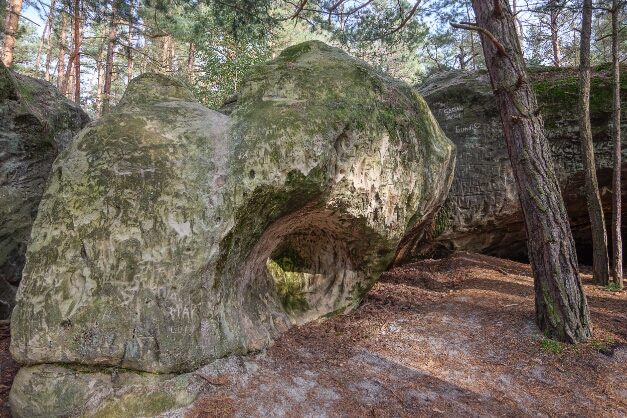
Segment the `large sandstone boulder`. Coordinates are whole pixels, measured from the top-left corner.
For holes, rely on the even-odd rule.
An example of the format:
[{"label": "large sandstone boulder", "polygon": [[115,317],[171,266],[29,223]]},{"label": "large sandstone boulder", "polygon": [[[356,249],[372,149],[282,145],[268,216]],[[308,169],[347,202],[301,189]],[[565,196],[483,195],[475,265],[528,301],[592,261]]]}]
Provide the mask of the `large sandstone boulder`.
[{"label": "large sandstone boulder", "polygon": [[26,249],[41,197],[54,160],[58,153],[66,147],[72,137],[86,125],[90,119],[78,105],[68,100],[50,83],[14,73],[0,63],[0,320],[10,317],[18,284],[21,278],[25,260]]},{"label": "large sandstone boulder", "polygon": [[[119,106],[81,132],[57,159],[36,220],[12,323],[11,353],[19,362],[32,366],[21,369],[11,393],[12,409],[17,416],[71,413],[96,390],[101,401],[89,414],[110,408],[112,377],[102,375],[102,366],[157,373],[186,373],[222,357],[264,349],[286,328],[329,314],[346,312],[356,306],[398,252],[402,253],[444,200],[452,177],[454,147],[440,130],[424,102],[410,87],[376,73],[368,65],[322,43],[310,42],[287,49],[275,60],[256,67],[241,89],[230,117],[202,107],[182,84],[165,76],[146,74],[133,80]],[[64,363],[73,371],[89,372],[78,380],[58,375],[65,373],[46,363]]]},{"label": "large sandstone boulder", "polygon": [[[445,133],[458,147],[455,175],[447,201],[434,220],[433,234],[425,237],[414,249],[412,255],[416,258],[442,256],[456,250],[463,250],[525,261],[527,256],[526,235],[517,193],[517,187],[509,160],[501,121],[487,72],[446,72],[427,80],[418,90],[424,97]],[[539,102],[549,142],[574,236],[580,261],[591,263],[591,238],[584,186],[583,168],[580,153],[577,106],[578,76],[576,69],[561,69],[546,67],[530,67],[530,73]],[[591,118],[598,179],[607,222],[611,220],[612,143],[611,138],[611,73],[605,65],[594,70],[592,81]],[[623,129],[623,158],[627,162],[627,130]],[[627,166],[624,162],[622,169],[625,177]],[[627,191],[623,180],[623,195]]]}]

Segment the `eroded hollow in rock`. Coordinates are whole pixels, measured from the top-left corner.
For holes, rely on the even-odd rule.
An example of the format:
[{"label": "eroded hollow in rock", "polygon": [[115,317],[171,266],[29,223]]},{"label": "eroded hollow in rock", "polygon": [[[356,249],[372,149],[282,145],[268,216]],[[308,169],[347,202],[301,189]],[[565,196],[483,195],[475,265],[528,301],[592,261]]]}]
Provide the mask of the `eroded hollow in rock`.
[{"label": "eroded hollow in rock", "polygon": [[346,301],[354,298],[357,302],[376,280],[376,276],[368,277],[369,273],[360,268],[367,259],[378,258],[380,263],[389,263],[395,250],[391,247],[374,255],[369,249],[354,219],[342,219],[336,211],[326,209],[310,210],[306,208],[301,211],[287,216],[274,223],[264,233],[251,253],[245,271],[250,272],[249,280],[266,282],[250,285],[257,288],[267,288],[275,292],[282,309],[294,324],[300,324],[341,309],[343,313],[353,307],[346,308]]}]

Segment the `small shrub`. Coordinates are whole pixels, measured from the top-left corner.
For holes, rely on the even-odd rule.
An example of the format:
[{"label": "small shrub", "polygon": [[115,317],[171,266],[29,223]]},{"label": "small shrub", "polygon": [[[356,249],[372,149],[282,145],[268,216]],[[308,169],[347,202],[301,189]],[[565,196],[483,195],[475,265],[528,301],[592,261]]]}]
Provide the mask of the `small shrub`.
[{"label": "small shrub", "polygon": [[541,350],[547,353],[557,354],[561,354],[564,348],[562,343],[559,342],[545,337],[540,340],[540,342]]},{"label": "small shrub", "polygon": [[613,282],[612,282],[604,288],[606,291],[615,292],[619,292],[623,291],[623,287],[620,286]]},{"label": "small shrub", "polygon": [[614,344],[614,339],[611,335],[606,338],[602,339],[597,338],[593,338],[590,342],[590,347],[595,350],[603,354],[608,354],[613,352]]}]

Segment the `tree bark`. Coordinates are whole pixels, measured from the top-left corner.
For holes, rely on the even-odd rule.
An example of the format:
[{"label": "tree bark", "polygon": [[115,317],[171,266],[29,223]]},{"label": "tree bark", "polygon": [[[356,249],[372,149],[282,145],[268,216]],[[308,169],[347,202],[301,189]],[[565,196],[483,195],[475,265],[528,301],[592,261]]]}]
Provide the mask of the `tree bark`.
[{"label": "tree bark", "polygon": [[105,114],[110,111],[110,100],[112,80],[113,73],[114,55],[116,36],[117,35],[115,22],[116,14],[116,7],[115,0],[113,0],[111,4],[111,15],[109,25],[108,45],[107,50],[104,85],[103,92],[104,97],[103,100],[103,108],[102,113]]},{"label": "tree bark", "polygon": [[191,84],[193,78],[195,62],[195,44],[192,42],[190,42],[188,57],[187,70],[188,70],[187,79],[187,84]]},{"label": "tree bark", "polygon": [[127,85],[131,81],[133,73],[133,42],[132,33],[133,29],[132,22],[134,7],[133,0],[130,0],[129,7],[130,7],[128,27],[128,34],[127,39],[128,47],[127,52],[128,50],[127,59]]},{"label": "tree bark", "polygon": [[550,4],[549,17],[550,21],[551,41],[553,52],[553,65],[557,67],[561,67],[561,53],[560,49],[558,32],[559,26],[559,12],[556,8],[554,0]]},{"label": "tree bark", "polygon": [[529,255],[534,276],[536,319],[539,326],[545,334],[558,340],[573,343],[585,341],[591,336],[591,325],[588,307],[580,280],[574,244],[559,186],[548,147],[543,123],[532,87],[525,69],[522,53],[516,32],[515,21],[507,0],[472,0],[478,26],[485,32],[481,32],[482,43],[486,63],[497,100],[504,129],[509,154],[519,189],[519,194],[528,240]]},{"label": "tree bark", "polygon": [[173,40],[171,35],[167,35],[162,38],[163,39],[162,54],[162,68],[164,68],[164,72],[167,74],[173,73]]},{"label": "tree bark", "polygon": [[[476,55],[474,37],[474,32],[470,31],[470,38],[471,42],[470,47],[471,45],[471,52],[472,66],[473,70],[477,70],[476,59],[475,57]],[[471,17],[469,11],[469,7],[467,3],[466,5],[467,19],[470,23]],[[515,0],[514,0],[514,4],[515,4]]]},{"label": "tree bark", "polygon": [[[64,80],[62,86],[61,91],[65,93],[67,97],[80,104],[80,49],[82,42],[80,19],[80,0],[74,0],[73,5],[73,23],[72,32],[73,44]],[[73,84],[70,83],[74,83],[74,87],[73,91],[68,92],[68,87]]]},{"label": "tree bark", "polygon": [[584,170],[587,203],[590,220],[593,245],[593,283],[600,285],[607,285],[609,281],[609,264],[607,246],[607,237],[597,180],[592,138],[589,103],[590,99],[590,47],[592,12],[592,0],[584,0],[583,7],[580,52],[579,102],[578,106],[582,161]]},{"label": "tree bark", "polygon": [[11,66],[13,61],[13,53],[14,47],[22,5],[22,0],[7,0],[6,7],[6,13],[4,25],[4,31],[2,51],[2,61],[7,68]]},{"label": "tree bark", "polygon": [[47,35],[46,59],[45,70],[45,80],[48,81],[50,80],[50,77],[51,45],[52,21],[53,17],[56,0],[52,0],[50,5],[49,24],[50,28]]},{"label": "tree bark", "polygon": [[46,38],[48,30],[51,30],[52,6],[52,3],[51,6],[50,11],[44,26],[41,37],[36,58],[35,69],[35,78],[39,78],[39,74],[41,58],[44,42]]},{"label": "tree bark", "polygon": [[516,0],[512,0],[512,5],[514,20],[514,24],[515,26],[519,44],[521,51],[523,50],[522,42],[523,40],[523,31],[522,22],[518,19],[517,15],[517,4]]},{"label": "tree bark", "polygon": [[621,215],[622,206],[621,197],[621,115],[620,88],[619,21],[619,13],[618,0],[613,0],[612,5],[612,34],[613,90],[613,127],[612,132],[614,149],[613,168],[612,235],[613,256],[612,271],[613,281],[617,288],[623,288],[623,261],[622,246]]},{"label": "tree bark", "polygon": [[[102,109],[102,98],[104,79],[104,70],[105,66],[104,59],[104,41],[100,44],[99,51],[99,55],[97,65],[97,80],[96,107],[95,113],[96,119],[100,117]],[[102,39],[106,39],[107,37],[108,28],[107,25],[103,25]],[[106,43],[108,46],[108,39]],[[106,10],[106,3],[105,8]]]},{"label": "tree bark", "polygon": [[59,52],[57,66],[57,87],[63,95],[66,92],[62,90],[64,80],[65,62],[66,37],[67,23],[67,14],[68,0],[65,0],[64,3],[62,13],[62,19],[61,28],[59,36],[60,40],[59,48]]}]

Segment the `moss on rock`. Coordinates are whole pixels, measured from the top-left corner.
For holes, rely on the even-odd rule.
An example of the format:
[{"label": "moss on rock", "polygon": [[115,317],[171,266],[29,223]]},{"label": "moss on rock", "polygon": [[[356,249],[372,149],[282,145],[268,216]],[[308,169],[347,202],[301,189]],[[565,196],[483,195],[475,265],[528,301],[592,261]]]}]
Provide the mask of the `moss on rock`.
[{"label": "moss on rock", "polygon": [[45,182],[51,170],[52,163],[58,152],[66,146],[70,138],[89,122],[88,116],[75,104],[66,99],[49,83],[14,73],[0,63],[0,281],[0,319],[9,319],[14,303],[14,299],[24,265],[24,259],[31,230],[44,189]]},{"label": "moss on rock", "polygon": [[[366,64],[317,41],[290,48],[277,59],[255,67],[243,84],[230,118],[199,106],[182,84],[163,76],[144,75],[132,81],[119,106],[80,133],[55,163],[35,225],[14,317],[11,352],[22,364],[65,363],[120,367],[154,373],[188,372],[221,357],[264,349],[287,327],[354,308],[408,240],[443,201],[451,181],[454,147],[441,131],[424,102],[409,86],[380,74]],[[106,417],[134,410],[140,415],[156,412],[142,399],[111,398],[99,411]],[[175,400],[166,394],[153,391],[155,409],[170,408]]]},{"label": "moss on rock", "polygon": [[[433,239],[421,242],[414,250],[415,258],[442,256],[456,250],[477,252],[524,261],[527,253],[526,237],[517,194],[517,187],[508,155],[501,120],[488,76],[483,72],[461,72],[457,71],[437,75],[427,80],[418,90],[426,99],[444,131],[458,146],[458,160],[455,176],[448,199],[451,211],[438,213],[436,229]],[[577,247],[579,261],[591,262],[591,241],[585,196],[577,111],[579,76],[577,68],[532,67],[528,68],[543,119],[554,163]],[[591,83],[591,119],[598,181],[601,190],[611,189],[612,166],[611,111],[611,72],[606,63],[593,68]],[[611,219],[611,193],[602,193],[602,202],[606,211],[606,219]],[[621,76],[621,92],[627,92],[627,72]],[[623,155],[627,159],[627,146],[623,145]]]}]

